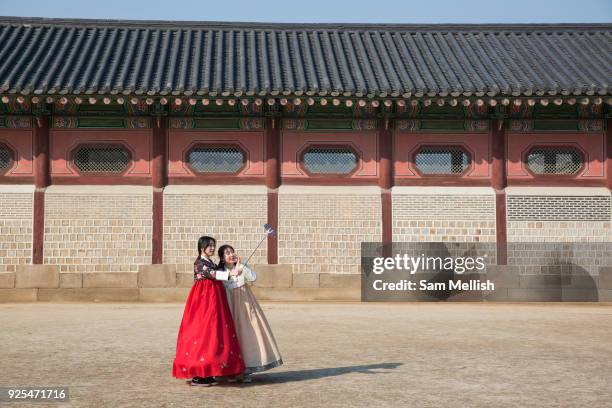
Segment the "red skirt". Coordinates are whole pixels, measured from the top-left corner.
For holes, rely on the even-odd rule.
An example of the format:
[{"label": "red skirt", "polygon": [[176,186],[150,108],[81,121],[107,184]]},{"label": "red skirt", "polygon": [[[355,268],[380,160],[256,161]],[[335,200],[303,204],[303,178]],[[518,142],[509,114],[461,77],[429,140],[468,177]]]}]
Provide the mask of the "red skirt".
[{"label": "red skirt", "polygon": [[207,279],[195,281],[188,296],[178,334],[175,359],[173,365],[172,373],[175,378],[184,378],[218,376],[229,376],[243,373],[245,368],[234,324],[227,300],[223,282]]}]

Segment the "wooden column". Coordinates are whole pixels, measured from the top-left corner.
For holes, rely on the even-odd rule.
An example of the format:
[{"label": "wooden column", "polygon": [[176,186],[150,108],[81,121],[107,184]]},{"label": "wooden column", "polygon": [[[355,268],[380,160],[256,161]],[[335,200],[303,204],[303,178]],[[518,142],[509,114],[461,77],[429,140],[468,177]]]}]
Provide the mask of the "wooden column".
[{"label": "wooden column", "polygon": [[153,189],[152,226],[152,264],[163,264],[163,192],[164,188],[167,184],[167,168],[166,170],[167,157],[168,129],[166,117],[157,117],[153,119],[152,148],[153,152],[152,161],[152,185]]},{"label": "wooden column", "polygon": [[[266,120],[265,134],[266,164],[267,207],[267,218],[268,222],[274,229],[278,231],[278,189],[280,185],[280,166],[281,162],[280,155],[280,119],[273,117],[268,117]],[[278,234],[274,237],[268,235],[267,242],[267,260],[268,264],[278,264]]]},{"label": "wooden column", "polygon": [[492,171],[491,184],[495,191],[496,225],[497,261],[498,266],[507,264],[507,243],[506,198],[505,187],[507,186],[506,167],[506,135],[503,126],[503,120],[494,118],[491,122],[491,130],[492,160],[491,167]]},{"label": "wooden column", "polygon": [[45,199],[45,189],[50,184],[49,165],[49,121],[47,117],[41,116],[35,118],[34,129],[34,178],[35,188],[33,206],[33,231],[32,264],[42,264],[43,260]]},{"label": "wooden column", "polygon": [[389,119],[384,119],[380,121],[378,134],[379,154],[379,186],[381,190],[382,233],[383,252],[383,256],[391,256],[391,246],[393,238],[392,229],[392,196],[391,191],[393,184],[393,163],[392,159],[393,145],[393,122]]},{"label": "wooden column", "polygon": [[607,119],[606,124],[606,144],[607,148],[606,167],[606,184],[608,189],[612,191],[612,119]]}]

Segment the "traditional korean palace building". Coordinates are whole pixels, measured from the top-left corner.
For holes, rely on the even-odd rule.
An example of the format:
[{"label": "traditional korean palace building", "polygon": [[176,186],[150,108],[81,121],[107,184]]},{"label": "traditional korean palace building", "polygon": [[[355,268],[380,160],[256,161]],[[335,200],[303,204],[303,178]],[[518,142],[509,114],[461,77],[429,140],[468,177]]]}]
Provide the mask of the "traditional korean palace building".
[{"label": "traditional korean palace building", "polygon": [[265,299],[360,299],[360,242],[444,241],[497,243],[498,249],[514,241],[611,241],[612,146],[612,24],[520,25],[422,25],[282,24],[77,20],[0,17],[0,300],[181,300],[191,285],[197,237],[209,233],[246,256],[262,237],[264,222],[278,229],[278,235],[267,239],[251,260],[260,270],[259,296]]}]

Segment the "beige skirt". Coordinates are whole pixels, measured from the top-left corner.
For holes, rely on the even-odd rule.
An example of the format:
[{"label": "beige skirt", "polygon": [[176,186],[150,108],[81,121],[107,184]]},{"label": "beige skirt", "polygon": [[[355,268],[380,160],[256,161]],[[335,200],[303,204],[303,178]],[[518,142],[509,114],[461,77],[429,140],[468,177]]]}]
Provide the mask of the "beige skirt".
[{"label": "beige skirt", "polygon": [[254,295],[248,285],[244,285],[240,287],[228,290],[228,299],[231,311],[234,319],[236,331],[239,341],[243,359],[246,367],[245,372],[247,374],[264,371],[282,365],[282,359],[273,334],[271,329],[263,312]]}]

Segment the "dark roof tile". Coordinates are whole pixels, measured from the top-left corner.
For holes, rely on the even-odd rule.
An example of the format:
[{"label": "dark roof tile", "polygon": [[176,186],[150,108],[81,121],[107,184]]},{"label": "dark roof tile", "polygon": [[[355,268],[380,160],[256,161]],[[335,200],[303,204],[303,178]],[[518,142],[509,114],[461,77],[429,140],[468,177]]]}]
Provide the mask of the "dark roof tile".
[{"label": "dark roof tile", "polygon": [[510,25],[394,25],[221,23],[45,19],[0,17],[0,92],[30,94],[58,93],[62,94],[235,95],[354,95],[358,96],[455,95],[608,94],[612,75],[612,24]]}]

